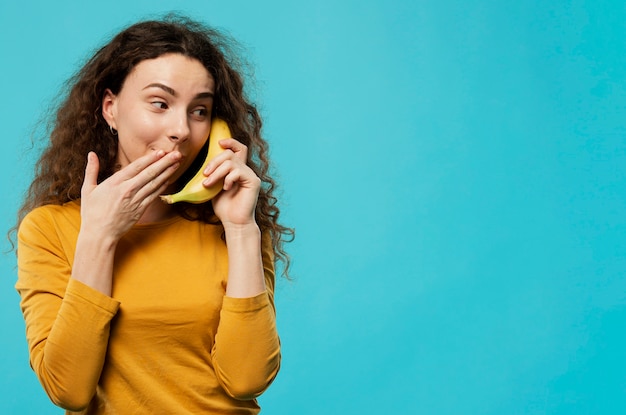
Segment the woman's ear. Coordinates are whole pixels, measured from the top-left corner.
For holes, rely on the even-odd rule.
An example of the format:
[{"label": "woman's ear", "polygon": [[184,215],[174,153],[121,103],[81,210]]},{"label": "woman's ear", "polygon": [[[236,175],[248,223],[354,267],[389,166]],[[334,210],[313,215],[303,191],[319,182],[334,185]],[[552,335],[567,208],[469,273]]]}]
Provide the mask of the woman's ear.
[{"label": "woman's ear", "polygon": [[117,129],[116,120],[116,95],[113,94],[110,89],[106,89],[102,101],[102,114],[104,118],[111,128]]}]

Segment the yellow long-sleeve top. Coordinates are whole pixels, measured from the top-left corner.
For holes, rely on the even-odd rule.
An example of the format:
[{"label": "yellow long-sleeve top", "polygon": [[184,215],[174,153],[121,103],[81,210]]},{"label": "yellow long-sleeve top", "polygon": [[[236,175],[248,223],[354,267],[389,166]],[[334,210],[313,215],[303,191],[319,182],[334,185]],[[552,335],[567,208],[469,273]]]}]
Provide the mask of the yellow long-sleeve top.
[{"label": "yellow long-sleeve top", "polygon": [[273,297],[274,279],[273,251],[267,237],[263,238],[262,252],[267,291],[255,297],[240,299],[225,296],[228,266],[226,245],[221,237],[222,227],[184,219],[179,217],[153,224],[137,225],[119,242],[115,257],[112,295],[109,297],[70,277],[80,222],[80,206],[76,201],[61,206],[49,205],[32,210],[23,220],[18,231],[18,279],[16,288],[21,296],[21,307],[25,318],[31,365],[48,395],[55,404],[68,410],[88,414],[255,414],[260,411],[256,398],[267,388],[278,372],[280,364],[280,344],[276,329]]}]

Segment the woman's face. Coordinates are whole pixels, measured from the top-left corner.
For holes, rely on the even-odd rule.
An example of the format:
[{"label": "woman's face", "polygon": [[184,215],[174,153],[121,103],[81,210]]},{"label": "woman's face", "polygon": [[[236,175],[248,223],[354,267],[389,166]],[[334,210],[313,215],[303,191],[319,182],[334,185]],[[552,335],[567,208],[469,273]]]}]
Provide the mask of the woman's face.
[{"label": "woman's face", "polygon": [[179,54],[168,54],[157,58],[142,61],[129,73],[117,95],[107,90],[103,99],[103,115],[111,127],[118,131],[118,163],[123,167],[140,157],[153,151],[162,150],[166,152],[178,151],[182,154],[181,165],[173,179],[176,180],[191,164],[208,138],[210,128],[214,89],[214,79],[199,61]]}]

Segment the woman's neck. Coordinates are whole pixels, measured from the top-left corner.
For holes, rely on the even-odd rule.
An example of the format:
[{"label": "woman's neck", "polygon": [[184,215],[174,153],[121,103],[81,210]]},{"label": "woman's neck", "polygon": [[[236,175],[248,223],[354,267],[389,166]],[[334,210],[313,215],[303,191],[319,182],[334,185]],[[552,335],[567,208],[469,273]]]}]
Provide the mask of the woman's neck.
[{"label": "woman's neck", "polygon": [[137,223],[140,224],[144,224],[158,222],[169,219],[176,215],[175,211],[172,205],[167,204],[158,198],[150,204]]}]

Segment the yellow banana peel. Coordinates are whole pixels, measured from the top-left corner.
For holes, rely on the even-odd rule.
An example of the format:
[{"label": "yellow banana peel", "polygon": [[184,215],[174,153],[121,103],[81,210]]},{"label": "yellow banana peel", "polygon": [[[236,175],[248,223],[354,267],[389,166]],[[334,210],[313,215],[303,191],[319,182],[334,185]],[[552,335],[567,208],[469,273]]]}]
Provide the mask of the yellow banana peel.
[{"label": "yellow banana peel", "polygon": [[218,194],[223,189],[223,179],[207,188],[202,183],[206,178],[203,173],[203,171],[210,160],[223,151],[223,148],[219,145],[219,141],[231,137],[231,132],[226,122],[218,118],[213,118],[209,135],[209,145],[207,154],[204,162],[199,170],[180,191],[174,194],[166,195],[159,196],[165,203],[172,204],[178,202],[185,202],[198,204],[206,202],[210,200]]}]

